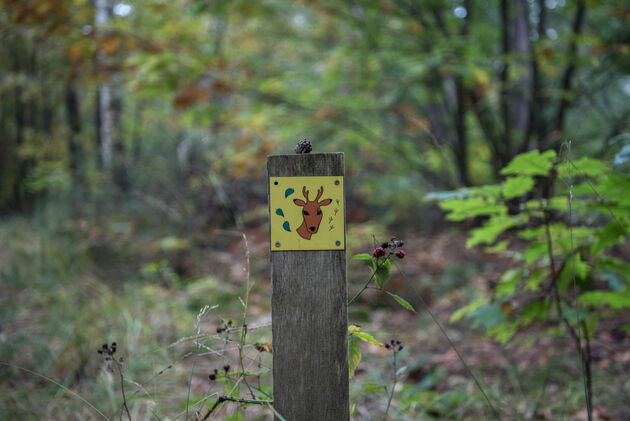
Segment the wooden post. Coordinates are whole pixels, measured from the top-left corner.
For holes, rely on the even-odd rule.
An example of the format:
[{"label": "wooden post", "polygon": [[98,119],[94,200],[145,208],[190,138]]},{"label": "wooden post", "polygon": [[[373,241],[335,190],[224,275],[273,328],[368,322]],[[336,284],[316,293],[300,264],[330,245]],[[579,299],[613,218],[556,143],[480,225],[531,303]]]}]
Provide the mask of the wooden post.
[{"label": "wooden post", "polygon": [[[300,177],[299,187],[283,189],[280,198],[289,195],[282,211],[270,203],[272,230],[280,223],[279,215],[286,219],[283,234],[295,233],[306,207],[296,210],[290,205],[310,200],[320,201],[323,218],[317,232],[306,240],[297,238],[298,244],[291,250],[278,250],[280,243],[272,238],[271,254],[273,365],[274,407],[287,421],[348,421],[349,415],[346,255],[345,250],[345,212],[343,191],[344,159],[343,153],[270,155],[267,162],[271,200],[273,187],[280,187],[272,177]],[[323,195],[310,186],[309,197],[305,198],[301,186],[308,184],[303,177],[321,177],[335,176],[330,187],[322,187]],[[327,238],[331,239],[330,249],[304,250],[304,247],[312,247],[316,239],[322,241]],[[337,222],[333,224],[332,217],[337,215],[336,209],[340,210]],[[291,220],[287,210],[299,213]],[[341,199],[333,198],[336,185]],[[310,221],[307,229],[313,230]],[[320,180],[314,182],[319,186]]]}]

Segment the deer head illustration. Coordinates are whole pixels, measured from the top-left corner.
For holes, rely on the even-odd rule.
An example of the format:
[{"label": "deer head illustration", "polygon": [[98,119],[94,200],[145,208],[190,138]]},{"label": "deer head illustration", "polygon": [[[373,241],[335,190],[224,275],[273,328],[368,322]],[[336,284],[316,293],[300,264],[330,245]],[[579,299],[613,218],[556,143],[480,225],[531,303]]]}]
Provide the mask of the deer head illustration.
[{"label": "deer head illustration", "polygon": [[294,199],[295,204],[303,208],[302,212],[303,222],[301,225],[296,231],[302,238],[310,240],[312,235],[318,232],[319,226],[322,219],[322,215],[321,206],[328,206],[332,201],[332,199],[325,199],[319,202],[319,200],[323,193],[323,185],[318,191],[315,200],[311,201],[308,197],[309,193],[304,185],[302,192],[307,202],[300,199]]}]

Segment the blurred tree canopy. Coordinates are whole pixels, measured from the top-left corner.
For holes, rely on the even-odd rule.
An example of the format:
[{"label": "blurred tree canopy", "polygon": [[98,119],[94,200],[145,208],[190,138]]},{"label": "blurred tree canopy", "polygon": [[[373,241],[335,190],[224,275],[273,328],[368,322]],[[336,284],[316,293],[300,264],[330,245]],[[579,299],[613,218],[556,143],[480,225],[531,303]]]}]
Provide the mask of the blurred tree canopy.
[{"label": "blurred tree canopy", "polygon": [[[608,159],[625,139],[630,120],[630,10],[623,0],[392,0],[348,1],[150,0],[3,0],[0,12],[0,95],[0,212],[30,209],[41,198],[64,191],[96,192],[104,188],[153,194],[175,201],[185,192],[198,200],[194,206],[214,206],[230,187],[262,177],[266,154],[289,152],[298,138],[307,137],[315,142],[315,151],[345,150],[352,183],[350,195],[383,210],[394,202],[402,215],[428,190],[459,187],[492,182],[500,178],[500,169],[519,153],[533,149],[559,149],[562,142],[571,141],[575,152]],[[240,214],[265,191],[250,191],[246,197],[231,202],[232,210]]]}]

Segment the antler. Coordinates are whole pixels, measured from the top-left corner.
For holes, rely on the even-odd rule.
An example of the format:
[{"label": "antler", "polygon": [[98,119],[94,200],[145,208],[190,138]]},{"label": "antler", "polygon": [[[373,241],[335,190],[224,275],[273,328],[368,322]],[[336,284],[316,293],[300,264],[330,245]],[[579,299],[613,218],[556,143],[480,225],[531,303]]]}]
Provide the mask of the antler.
[{"label": "antler", "polygon": [[323,193],[323,187],[322,185],[320,189],[318,189],[318,191],[317,196],[315,200],[313,201],[318,202]]},{"label": "antler", "polygon": [[302,191],[305,198],[308,203],[309,200],[308,196],[309,192],[307,191],[305,186],[303,186],[303,190]]}]

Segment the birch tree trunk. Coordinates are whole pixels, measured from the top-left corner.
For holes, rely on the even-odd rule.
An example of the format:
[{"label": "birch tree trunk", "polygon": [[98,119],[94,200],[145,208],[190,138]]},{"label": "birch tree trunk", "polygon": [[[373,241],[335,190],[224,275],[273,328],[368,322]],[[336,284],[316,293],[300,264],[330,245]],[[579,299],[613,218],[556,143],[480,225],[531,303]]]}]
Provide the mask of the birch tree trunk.
[{"label": "birch tree trunk", "polygon": [[[113,181],[112,163],[113,159],[113,123],[114,119],[112,105],[112,91],[111,82],[105,73],[104,58],[105,54],[102,48],[99,48],[96,57],[97,70],[100,77],[100,81],[98,85],[98,107],[97,111],[98,131],[98,136],[100,148],[102,169],[106,183],[111,185]],[[95,0],[95,27],[97,38],[102,35],[109,19],[109,7],[108,0]]]}]

